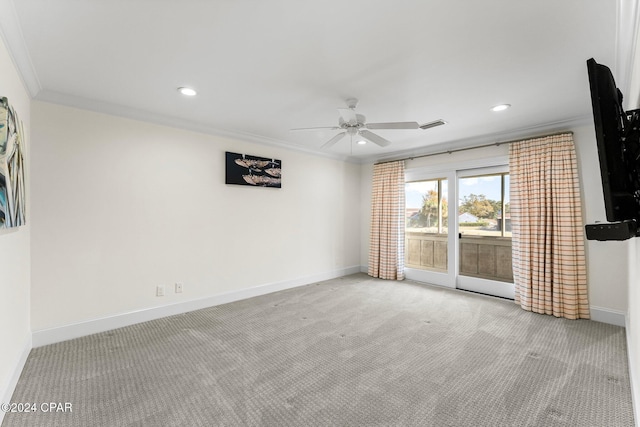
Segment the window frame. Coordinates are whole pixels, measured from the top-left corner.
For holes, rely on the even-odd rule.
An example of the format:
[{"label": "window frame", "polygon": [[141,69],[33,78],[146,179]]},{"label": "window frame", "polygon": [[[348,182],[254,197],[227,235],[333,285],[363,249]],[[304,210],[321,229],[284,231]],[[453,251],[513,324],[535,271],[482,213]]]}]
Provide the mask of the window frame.
[{"label": "window frame", "polygon": [[[436,190],[438,195],[438,205],[437,209],[438,215],[438,227],[436,233],[425,231],[426,234],[448,235],[448,223],[447,226],[447,232],[443,234],[443,200],[445,197],[447,201],[448,199],[448,194],[445,196],[442,190],[442,181],[447,181],[447,190],[449,185],[449,178],[441,176],[437,178],[431,178],[414,180],[410,181],[405,180],[405,184],[428,182],[437,182],[436,186]],[[405,231],[407,228],[407,223],[405,218]],[[406,210],[406,204],[405,207]]]},{"label": "window frame", "polygon": [[[504,165],[502,166],[497,166],[484,168],[470,169],[458,172],[456,179],[456,193],[458,200],[456,200],[456,205],[459,206],[460,198],[460,193],[459,184],[461,179],[494,176],[500,176],[501,208],[502,212],[501,219],[501,228],[500,236],[496,236],[494,237],[511,238],[510,234],[505,236],[506,226],[505,180],[505,175],[510,175],[508,165]],[[457,207],[457,211],[459,215],[459,210]]]}]

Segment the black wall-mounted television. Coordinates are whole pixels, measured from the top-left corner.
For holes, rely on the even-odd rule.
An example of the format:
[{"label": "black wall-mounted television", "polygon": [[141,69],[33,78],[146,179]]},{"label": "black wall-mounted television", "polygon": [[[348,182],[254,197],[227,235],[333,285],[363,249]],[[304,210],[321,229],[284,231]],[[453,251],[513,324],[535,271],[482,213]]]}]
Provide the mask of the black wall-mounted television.
[{"label": "black wall-mounted television", "polygon": [[638,129],[640,122],[640,110],[624,111],[622,103],[623,97],[621,91],[617,87],[613,76],[609,68],[596,62],[592,57],[587,62],[595,130],[607,221],[612,222],[634,220],[640,223],[640,133]]}]

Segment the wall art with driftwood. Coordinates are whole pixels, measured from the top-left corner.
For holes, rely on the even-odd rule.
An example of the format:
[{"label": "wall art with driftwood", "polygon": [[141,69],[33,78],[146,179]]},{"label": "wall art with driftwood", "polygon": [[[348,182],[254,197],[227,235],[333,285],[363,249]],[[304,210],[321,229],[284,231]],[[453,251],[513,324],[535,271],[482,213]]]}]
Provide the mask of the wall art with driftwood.
[{"label": "wall art with driftwood", "polygon": [[8,102],[7,98],[3,96],[0,100],[0,229],[18,227],[25,224],[25,210],[26,196],[24,155],[25,145],[23,126],[15,110]]},{"label": "wall art with driftwood", "polygon": [[246,185],[260,187],[268,187],[281,188],[282,168],[282,161],[278,159],[272,159],[244,154],[230,152],[226,152],[226,184]]}]

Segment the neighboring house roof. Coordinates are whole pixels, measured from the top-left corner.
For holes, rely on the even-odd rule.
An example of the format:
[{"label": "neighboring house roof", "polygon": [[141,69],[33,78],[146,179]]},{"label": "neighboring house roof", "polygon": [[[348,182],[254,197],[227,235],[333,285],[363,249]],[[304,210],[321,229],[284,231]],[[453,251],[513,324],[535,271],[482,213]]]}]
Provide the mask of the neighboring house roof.
[{"label": "neighboring house roof", "polygon": [[475,216],[469,213],[463,213],[459,215],[459,222],[477,222],[478,220],[479,219]]},{"label": "neighboring house roof", "polygon": [[418,208],[406,208],[405,211],[406,217],[408,218],[415,214],[419,212],[421,210]]}]

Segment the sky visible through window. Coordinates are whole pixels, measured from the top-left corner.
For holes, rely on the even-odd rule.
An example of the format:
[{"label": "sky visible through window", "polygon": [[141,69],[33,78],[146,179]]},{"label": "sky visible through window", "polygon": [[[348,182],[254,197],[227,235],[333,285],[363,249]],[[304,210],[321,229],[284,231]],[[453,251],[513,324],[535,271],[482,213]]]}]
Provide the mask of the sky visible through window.
[{"label": "sky visible through window", "polygon": [[[488,200],[501,200],[500,175],[493,175],[491,176],[486,176],[466,178],[459,180],[459,197],[461,198],[470,194],[475,194],[477,195],[484,194]],[[407,183],[405,187],[406,208],[420,208],[422,205],[422,195],[427,193],[428,190],[434,189],[435,181],[423,181]],[[443,188],[444,194],[446,198],[446,188]],[[508,201],[508,192],[505,195]]]}]

